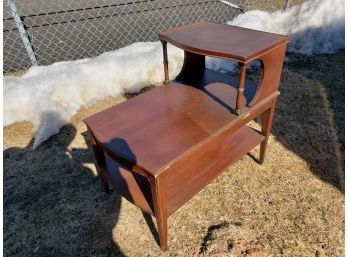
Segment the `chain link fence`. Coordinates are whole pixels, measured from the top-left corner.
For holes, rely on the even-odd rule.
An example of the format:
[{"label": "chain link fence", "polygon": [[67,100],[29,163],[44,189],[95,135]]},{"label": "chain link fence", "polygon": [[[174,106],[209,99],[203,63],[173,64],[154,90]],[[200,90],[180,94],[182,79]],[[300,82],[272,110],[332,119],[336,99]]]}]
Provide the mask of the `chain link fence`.
[{"label": "chain link fence", "polygon": [[4,0],[3,8],[3,72],[9,72],[26,69],[35,64],[46,65],[61,61],[73,60],[97,56],[104,52],[114,50],[139,41],[156,41],[158,32],[172,28],[180,25],[203,20],[224,23],[232,19],[242,12],[257,9],[272,11],[286,8],[292,5],[304,2],[304,0],[265,0],[261,1],[253,0],[157,0],[59,0]]},{"label": "chain link fence", "polygon": [[33,0],[29,1],[21,0],[4,0],[3,5],[3,26],[4,72],[26,69],[35,64],[45,65],[60,61],[72,60],[96,56],[104,52],[114,50],[138,41],[156,41],[158,32],[180,25],[203,20],[224,23],[243,12],[245,0],[138,0],[134,1],[128,0],[77,0],[73,1],[67,0]]}]

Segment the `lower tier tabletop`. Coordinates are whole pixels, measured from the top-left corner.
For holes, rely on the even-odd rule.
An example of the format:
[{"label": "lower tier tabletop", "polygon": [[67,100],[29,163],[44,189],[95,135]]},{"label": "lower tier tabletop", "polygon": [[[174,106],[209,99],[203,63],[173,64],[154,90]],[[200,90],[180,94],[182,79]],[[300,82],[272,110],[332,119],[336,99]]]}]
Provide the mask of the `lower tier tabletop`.
[{"label": "lower tier tabletop", "polygon": [[[169,86],[160,86],[146,92],[119,104],[88,117],[84,121],[105,152],[116,159],[121,157],[130,163],[140,167],[154,175],[159,172],[162,168],[191,148],[200,143],[233,121],[237,116],[215,99],[199,89],[189,86],[173,83]],[[229,95],[233,100],[233,94]]]}]

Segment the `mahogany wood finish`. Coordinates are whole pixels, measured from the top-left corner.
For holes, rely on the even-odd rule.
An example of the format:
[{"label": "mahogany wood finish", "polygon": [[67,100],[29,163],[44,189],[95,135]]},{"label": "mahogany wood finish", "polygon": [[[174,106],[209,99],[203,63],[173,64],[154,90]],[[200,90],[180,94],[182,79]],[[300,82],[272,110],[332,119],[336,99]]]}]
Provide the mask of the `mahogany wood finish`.
[{"label": "mahogany wood finish", "polygon": [[289,41],[289,37],[281,35],[254,30],[233,26],[208,22],[199,22],[182,26],[163,32],[159,33],[160,40],[166,41],[184,50],[206,56],[220,57],[226,59],[231,59],[239,62],[248,63],[253,60],[258,58],[262,55],[280,46],[286,45]]},{"label": "mahogany wood finish", "polygon": [[167,46],[167,42],[165,41],[161,41],[163,50],[163,58],[164,70],[164,74],[165,78],[164,83],[165,85],[169,84],[169,72],[168,63]]},{"label": "mahogany wood finish", "polygon": [[243,102],[242,102],[244,95],[244,88],[246,73],[246,67],[247,67],[246,63],[240,63],[240,75],[239,79],[238,90],[236,106],[236,110],[238,114],[239,114],[243,105]]},{"label": "mahogany wood finish", "polygon": [[[266,148],[275,108],[276,100],[279,94],[278,88],[288,37],[274,34],[230,26],[205,22],[182,26],[159,34],[163,49],[165,86],[160,86],[85,119],[96,160],[98,172],[101,177],[105,191],[109,191],[108,182],[129,201],[156,218],[161,248],[167,250],[167,218],[189,200],[229,166],[260,143],[260,164],[264,161]],[[205,56],[211,56],[239,61],[240,69],[239,78],[209,70],[205,66]],[[185,60],[181,71],[174,81],[169,81],[167,42],[185,50]],[[260,82],[257,86],[246,78],[246,69],[248,64],[255,59],[260,59],[262,72]],[[257,131],[247,126],[248,122],[261,114],[262,120],[262,130]]]}]

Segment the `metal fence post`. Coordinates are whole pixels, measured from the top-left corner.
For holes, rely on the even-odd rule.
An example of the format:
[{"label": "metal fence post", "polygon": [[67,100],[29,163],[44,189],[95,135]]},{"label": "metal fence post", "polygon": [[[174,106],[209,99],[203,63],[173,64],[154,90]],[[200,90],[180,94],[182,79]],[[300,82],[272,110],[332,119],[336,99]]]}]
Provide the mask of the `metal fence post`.
[{"label": "metal fence post", "polygon": [[289,8],[291,4],[291,0],[285,0],[284,6],[283,10],[285,10]]},{"label": "metal fence post", "polygon": [[7,2],[11,10],[12,15],[14,19],[16,25],[18,29],[25,48],[32,64],[32,65],[36,65],[37,63],[37,61],[36,56],[31,43],[29,39],[28,34],[21,19],[16,6],[15,1],[16,0],[8,0]]}]

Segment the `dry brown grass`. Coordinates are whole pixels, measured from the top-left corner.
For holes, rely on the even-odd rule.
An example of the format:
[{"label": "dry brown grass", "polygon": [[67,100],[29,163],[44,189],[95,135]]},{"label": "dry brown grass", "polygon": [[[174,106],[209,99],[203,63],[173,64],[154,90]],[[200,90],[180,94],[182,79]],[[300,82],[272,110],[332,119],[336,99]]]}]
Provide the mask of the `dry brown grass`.
[{"label": "dry brown grass", "polygon": [[[272,12],[279,10],[283,10],[285,6],[286,2],[286,0],[261,0],[263,1],[255,0],[246,0],[244,4],[244,11],[257,10],[271,11]],[[289,7],[296,5],[303,4],[301,3],[308,1],[306,0],[293,0],[289,1]]]},{"label": "dry brown grass", "polygon": [[[297,55],[290,55],[282,77],[281,91],[265,164],[260,166],[249,156],[245,156],[169,218],[169,252],[162,253],[154,239],[155,229],[152,219],[144,218],[141,211],[113,192],[109,195],[103,193],[99,179],[95,174],[92,151],[87,148],[85,141],[86,129],[80,119],[126,99],[122,97],[111,98],[82,109],[72,120],[70,124],[35,150],[30,149],[32,135],[30,123],[20,123],[4,128],[4,256],[245,256],[343,256],[344,222],[343,160],[344,116],[344,53],[308,57]],[[255,148],[250,154],[257,157],[258,152]]]}]

